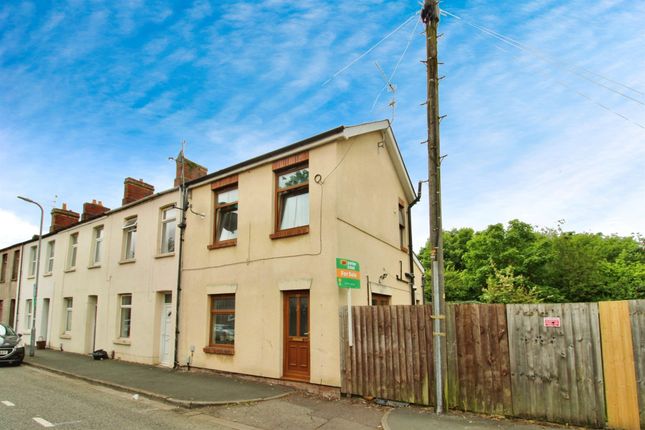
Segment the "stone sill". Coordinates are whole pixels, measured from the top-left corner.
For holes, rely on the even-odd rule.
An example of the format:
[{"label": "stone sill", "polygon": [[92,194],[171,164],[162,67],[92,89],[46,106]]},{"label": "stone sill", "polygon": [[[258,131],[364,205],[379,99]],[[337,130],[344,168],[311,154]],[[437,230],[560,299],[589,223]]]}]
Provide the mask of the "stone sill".
[{"label": "stone sill", "polygon": [[113,344],[129,346],[131,345],[131,342],[129,338],[116,338],[118,339],[113,339]]},{"label": "stone sill", "polygon": [[203,348],[203,351],[208,354],[232,355],[234,355],[234,347],[223,347],[207,346]]}]

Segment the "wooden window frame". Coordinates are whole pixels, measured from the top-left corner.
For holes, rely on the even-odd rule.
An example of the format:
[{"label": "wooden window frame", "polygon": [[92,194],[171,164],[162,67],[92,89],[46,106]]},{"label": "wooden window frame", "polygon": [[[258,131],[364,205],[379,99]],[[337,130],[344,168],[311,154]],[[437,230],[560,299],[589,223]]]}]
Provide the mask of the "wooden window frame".
[{"label": "wooden window frame", "polygon": [[[239,194],[238,175],[231,176],[221,179],[211,184],[213,203],[213,220],[212,224],[213,228],[211,239],[211,243],[207,246],[209,250],[237,246],[237,238],[217,241],[217,231],[219,211],[224,208],[226,208],[237,204],[239,212]],[[238,199],[234,202],[219,205],[217,200],[218,194],[229,191],[237,188],[238,192]]]},{"label": "wooden window frame", "polygon": [[0,272],[0,283],[5,283],[6,281],[6,273],[8,266],[8,253],[4,253],[3,255],[2,253],[2,258]]},{"label": "wooden window frame", "polygon": [[[223,344],[211,343],[213,338],[213,322],[216,315],[232,315],[235,317],[236,312],[235,305],[235,293],[230,294],[215,294],[209,295],[209,331],[208,346],[204,347],[203,351],[207,353],[213,354],[234,355],[235,343],[235,332],[233,335],[233,344]],[[232,309],[215,309],[214,304],[215,300],[229,299],[233,298],[234,304]]]},{"label": "wooden window frame", "polygon": [[391,296],[386,295],[372,292],[371,295],[371,305],[376,306],[389,306],[391,303]]},{"label": "wooden window frame", "polygon": [[13,254],[12,268],[11,277],[11,281],[17,281],[18,277],[19,268],[20,254],[20,250],[16,250]]},{"label": "wooden window frame", "polygon": [[406,209],[405,202],[401,199],[399,199],[398,204],[398,208],[397,217],[398,219],[399,231],[400,249],[405,252],[408,252],[407,243],[407,239],[406,235],[407,227]]},{"label": "wooden window frame", "polygon": [[279,187],[279,180],[280,176],[306,168],[309,169],[309,155],[307,151],[274,162],[272,168],[274,175],[274,232],[270,236],[271,239],[276,239],[307,234],[309,233],[309,224],[301,226],[285,229],[280,229],[280,217],[282,209],[280,203],[280,197],[284,194],[296,194],[304,189],[310,196],[309,180],[304,184],[299,184],[281,189]]}]

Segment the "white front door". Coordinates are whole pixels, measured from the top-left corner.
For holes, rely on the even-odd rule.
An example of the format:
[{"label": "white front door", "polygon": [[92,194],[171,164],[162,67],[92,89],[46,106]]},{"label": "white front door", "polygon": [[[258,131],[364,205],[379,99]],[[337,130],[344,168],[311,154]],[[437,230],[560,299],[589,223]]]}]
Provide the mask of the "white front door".
[{"label": "white front door", "polygon": [[170,353],[171,328],[172,324],[172,294],[166,293],[164,296],[161,310],[160,329],[160,337],[159,360],[162,365],[171,366],[172,364]]}]

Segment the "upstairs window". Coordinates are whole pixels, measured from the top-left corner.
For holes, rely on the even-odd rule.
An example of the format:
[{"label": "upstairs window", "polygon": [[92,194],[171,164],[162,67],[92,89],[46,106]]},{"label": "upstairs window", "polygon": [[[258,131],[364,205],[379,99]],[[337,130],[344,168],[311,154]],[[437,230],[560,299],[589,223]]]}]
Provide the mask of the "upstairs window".
[{"label": "upstairs window", "polygon": [[73,233],[75,234],[70,235],[69,242],[68,254],[67,265],[67,270],[73,270],[76,266],[77,255],[78,247],[78,233]]},{"label": "upstairs window", "polygon": [[215,237],[214,243],[229,241],[236,239],[238,231],[238,188],[235,186],[233,187],[217,190],[215,196],[216,201],[215,208]]},{"label": "upstairs window", "polygon": [[93,240],[91,262],[91,266],[97,266],[101,264],[103,254],[104,228],[103,226],[98,226],[93,229]]},{"label": "upstairs window", "polygon": [[31,277],[35,276],[36,269],[37,251],[37,246],[34,246],[30,247],[30,253],[28,271],[28,276]]},{"label": "upstairs window", "polygon": [[161,241],[160,254],[167,254],[175,251],[175,241],[176,219],[176,209],[173,207],[168,207],[161,210]]},{"label": "upstairs window", "polygon": [[2,255],[2,260],[0,270],[0,283],[4,283],[6,279],[6,272],[8,264],[8,254],[6,253]]},{"label": "upstairs window", "polygon": [[213,190],[214,206],[213,230],[212,243],[207,247],[211,249],[221,248],[236,245],[238,234],[238,203],[239,199],[238,188],[238,175],[234,175],[217,180],[212,183],[210,188]]},{"label": "upstairs window", "polygon": [[137,227],[137,217],[132,217],[125,220],[123,227],[123,260],[134,260],[135,256],[136,237]]},{"label": "upstairs window", "polygon": [[406,221],[405,206],[403,201],[399,199],[398,210],[399,236],[400,244],[401,249],[407,252],[406,242],[407,244],[406,235]]},{"label": "upstairs window", "polygon": [[54,262],[55,246],[55,241],[49,241],[47,245],[47,257],[45,271],[47,274],[51,274],[53,271]]},{"label": "upstairs window", "polygon": [[13,281],[17,280],[18,276],[19,267],[20,255],[20,251],[16,250],[13,255],[13,259],[12,270],[11,280]]}]

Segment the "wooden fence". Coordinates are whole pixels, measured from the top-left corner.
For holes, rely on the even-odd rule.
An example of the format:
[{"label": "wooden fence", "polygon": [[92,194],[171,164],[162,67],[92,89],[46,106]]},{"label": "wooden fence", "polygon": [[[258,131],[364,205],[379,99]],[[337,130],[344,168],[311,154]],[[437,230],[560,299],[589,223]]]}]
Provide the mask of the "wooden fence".
[{"label": "wooden fence", "polygon": [[[521,305],[448,304],[446,312],[447,369],[446,398],[448,407],[473,412],[512,416],[603,428],[606,422],[613,428],[645,429],[645,301],[593,303]],[[411,306],[362,306],[352,308],[354,344],[350,349],[347,337],[347,308],[341,310],[341,392],[426,405],[434,405],[431,305]]]}]

